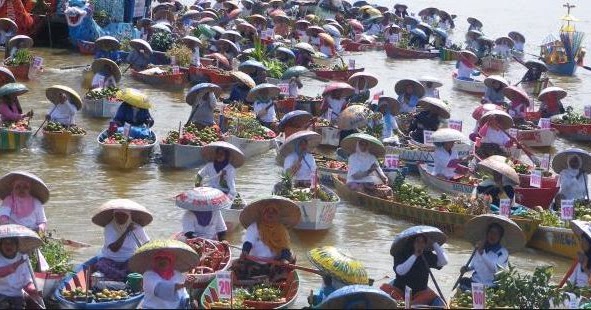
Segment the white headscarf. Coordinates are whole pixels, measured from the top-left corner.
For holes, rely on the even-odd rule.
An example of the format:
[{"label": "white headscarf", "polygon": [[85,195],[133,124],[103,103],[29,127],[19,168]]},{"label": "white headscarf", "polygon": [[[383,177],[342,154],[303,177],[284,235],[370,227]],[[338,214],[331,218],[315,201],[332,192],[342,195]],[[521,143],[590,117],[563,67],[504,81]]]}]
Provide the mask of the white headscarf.
[{"label": "white headscarf", "polygon": [[115,210],[114,209],[113,214],[114,215],[117,213],[125,214],[127,215],[127,219],[125,223],[124,224],[120,224],[116,221],[115,216],[113,216],[112,223],[115,228],[121,235],[125,232],[128,227],[132,222],[131,212],[128,210]]}]

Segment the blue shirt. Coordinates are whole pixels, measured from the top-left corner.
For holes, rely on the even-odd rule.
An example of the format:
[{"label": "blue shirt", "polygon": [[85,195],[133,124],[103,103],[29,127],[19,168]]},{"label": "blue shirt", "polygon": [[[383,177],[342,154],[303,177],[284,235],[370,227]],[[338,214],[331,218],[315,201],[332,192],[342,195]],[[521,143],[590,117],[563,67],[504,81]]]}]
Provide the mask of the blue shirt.
[{"label": "blue shirt", "polygon": [[126,122],[134,126],[140,126],[145,125],[149,127],[153,126],[153,120],[148,109],[139,108],[134,118],[134,108],[124,101],[119,108],[113,120],[119,124],[117,125],[123,126]]},{"label": "blue shirt", "polygon": [[111,60],[117,63],[120,62],[120,55],[119,51],[112,51],[96,50],[95,55],[95,59],[102,58],[106,58]]}]

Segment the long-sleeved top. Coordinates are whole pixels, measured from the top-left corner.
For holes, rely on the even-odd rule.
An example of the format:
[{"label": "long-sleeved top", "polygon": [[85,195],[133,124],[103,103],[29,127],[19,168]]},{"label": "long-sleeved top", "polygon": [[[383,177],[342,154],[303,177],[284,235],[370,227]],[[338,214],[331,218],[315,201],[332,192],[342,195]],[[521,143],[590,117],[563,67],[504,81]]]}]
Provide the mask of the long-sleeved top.
[{"label": "long-sleeved top", "polygon": [[[263,122],[269,123],[274,122],[277,120],[276,114],[275,107],[272,101],[270,100],[266,102],[264,102],[257,100],[254,104],[254,111],[257,116],[257,119]],[[268,107],[269,107],[265,112],[264,110]]]},{"label": "long-sleeved top", "polygon": [[0,217],[5,216],[9,217],[9,223],[24,226],[32,230],[37,230],[40,224],[44,224],[48,222],[44,211],[44,207],[42,203],[37,198],[33,198],[34,209],[31,213],[26,216],[18,217],[12,214],[12,198],[9,196],[4,199],[0,208]]},{"label": "long-sleeved top", "polygon": [[232,87],[229,99],[231,101],[239,101],[246,102],[246,99],[250,90],[246,85],[240,84],[236,84]]},{"label": "long-sleeved top", "polygon": [[337,99],[332,98],[331,96],[327,96],[325,99],[325,103],[324,104],[328,106],[329,110],[327,110],[326,114],[324,117],[329,120],[332,121],[336,121],[347,103],[345,98]]},{"label": "long-sleeved top", "polygon": [[13,122],[21,120],[23,118],[22,111],[19,107],[18,103],[15,101],[8,103],[4,100],[3,99],[1,103],[0,101],[0,119],[4,122]]},{"label": "long-sleeved top", "polygon": [[208,225],[204,226],[200,225],[194,213],[190,211],[186,211],[183,216],[182,221],[183,233],[193,232],[195,237],[208,239],[213,240],[218,240],[218,233],[227,231],[227,227],[224,221],[220,210],[217,211],[214,211],[210,221]]},{"label": "long-sleeved top", "polygon": [[[235,182],[236,170],[231,164],[227,164],[219,173],[215,170],[213,162],[208,162],[203,168],[199,170],[198,174],[202,179],[202,186],[206,186],[215,188],[220,190],[227,194],[233,200],[237,194],[235,186]],[[220,177],[222,171],[225,171],[224,182],[221,182]]]},{"label": "long-sleeved top", "polygon": [[587,194],[587,190],[586,185],[589,183],[584,180],[589,176],[584,172],[580,177],[579,175],[580,171],[577,169],[566,168],[560,172],[560,191],[559,193],[563,195],[565,199],[570,200],[570,199],[574,200],[581,199],[585,198]]},{"label": "long-sleeved top", "polygon": [[149,55],[145,53],[141,53],[138,51],[134,49],[128,55],[126,61],[131,67],[131,69],[135,70],[136,71],[141,71],[147,69],[150,63],[150,57]]},{"label": "long-sleeved top", "polygon": [[503,89],[497,90],[490,87],[486,87],[484,98],[494,104],[504,103],[505,96],[502,90]]},{"label": "long-sleeved top", "polygon": [[[293,177],[293,181],[311,181],[311,176],[314,171],[316,171],[317,167],[314,157],[310,153],[306,153],[304,157],[300,162],[300,167]],[[292,166],[299,160],[299,156],[295,151],[285,158],[284,163],[284,172],[290,171]]]},{"label": "long-sleeved top", "polygon": [[[32,282],[32,279],[26,261],[18,266],[14,272],[4,277],[0,278],[0,290],[2,295],[10,297],[23,297],[23,288],[28,284]],[[22,259],[24,255],[18,252],[15,257],[11,259],[5,257],[0,254],[0,268],[10,265],[17,262]]]},{"label": "long-sleeved top", "polygon": [[407,113],[414,112],[418,103],[419,98],[415,95],[413,94],[407,100],[404,95],[400,95],[398,98],[398,102],[399,101],[401,106],[400,109],[400,113]]},{"label": "long-sleeved top", "polygon": [[192,107],[190,122],[198,124],[205,126],[211,126],[215,124],[214,115],[214,110],[218,101],[216,99],[212,92],[211,96],[206,100],[196,100]]},{"label": "long-sleeved top", "polygon": [[448,166],[451,161],[459,158],[457,151],[453,150],[449,152],[442,147],[438,147],[435,151],[433,156],[434,160],[433,175],[437,176],[441,175],[448,179],[449,179],[455,176],[455,168]]},{"label": "long-sleeved top", "polygon": [[140,306],[144,309],[179,309],[183,300],[189,297],[189,296],[185,288],[177,290],[174,289],[175,284],[185,283],[185,278],[182,273],[175,270],[173,275],[168,281],[150,269],[143,274],[143,284],[144,298]]},{"label": "long-sleeved top", "polygon": [[118,230],[113,222],[111,222],[104,227],[104,244],[99,257],[110,259],[117,262],[127,262],[140,246],[149,241],[149,239],[142,225],[134,224],[134,229],[126,235],[125,239],[121,247],[117,252],[113,252],[109,247],[109,245],[117,241],[123,232]]},{"label": "long-sleeved top", "polygon": [[489,143],[496,144],[502,147],[504,147],[511,139],[501,130],[496,129],[491,127],[489,127],[485,130],[480,130],[479,133],[481,133],[481,143]]},{"label": "long-sleeved top", "polygon": [[96,73],[93,77],[93,79],[91,85],[92,88],[102,88],[115,87],[117,86],[117,82],[113,75],[109,75],[108,77],[101,73]]},{"label": "long-sleeved top", "polygon": [[55,105],[55,106],[50,108],[48,113],[52,122],[56,122],[66,126],[75,124],[75,117],[77,109],[73,104],[68,101],[60,104]]},{"label": "long-sleeved top", "polygon": [[470,66],[466,63],[460,60],[456,63],[457,73],[457,78],[463,80],[472,80],[473,67]]},{"label": "long-sleeved top", "polygon": [[145,125],[150,128],[153,124],[153,120],[148,109],[143,109],[134,107],[124,102],[118,109],[113,121],[117,122],[119,126],[123,126],[126,122],[134,126],[140,126]]},{"label": "long-sleeved top", "polygon": [[411,287],[413,294],[415,294],[428,288],[429,268],[440,269],[448,263],[448,259],[447,254],[439,244],[433,242],[433,248],[436,253],[424,251],[423,256],[427,262],[427,264],[425,264],[422,257],[418,257],[413,253],[399,253],[394,256],[394,270],[396,274],[396,278],[394,281],[394,286],[403,291],[404,291],[406,286]]},{"label": "long-sleeved top", "polygon": [[4,30],[0,30],[0,45],[4,46],[5,45],[6,45],[11,38],[17,34],[13,32],[7,32]]},{"label": "long-sleeved top", "polygon": [[475,271],[472,276],[472,281],[483,284],[487,286],[493,286],[494,276],[500,267],[507,267],[508,263],[509,254],[506,248],[502,247],[495,251],[491,250],[487,252],[485,250],[482,255],[477,250],[468,268]]},{"label": "long-sleeved top", "polygon": [[100,49],[95,52],[95,59],[102,58],[106,58],[111,60],[117,63],[120,61],[120,55],[119,51],[113,50],[114,51],[110,51],[100,50]]},{"label": "long-sleeved top", "polygon": [[438,115],[429,111],[420,111],[410,123],[409,130],[413,139],[421,143],[424,143],[424,130],[432,131],[436,131],[439,127],[441,122]]},{"label": "long-sleeved top", "polygon": [[357,179],[353,177],[356,173],[368,171],[373,164],[375,164],[377,168],[377,173],[382,176],[385,176],[376,157],[368,152],[355,152],[348,157],[348,163],[347,184],[352,183],[370,183],[377,184],[382,181],[373,173],[365,177]]}]

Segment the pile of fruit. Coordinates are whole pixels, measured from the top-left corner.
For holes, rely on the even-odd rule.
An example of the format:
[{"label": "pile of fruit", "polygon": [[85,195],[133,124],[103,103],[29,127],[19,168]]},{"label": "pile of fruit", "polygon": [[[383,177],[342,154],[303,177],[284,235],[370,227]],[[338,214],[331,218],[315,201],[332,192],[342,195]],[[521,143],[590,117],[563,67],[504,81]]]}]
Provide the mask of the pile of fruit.
[{"label": "pile of fruit", "polygon": [[228,133],[237,137],[245,139],[257,140],[259,141],[272,139],[276,137],[276,134],[271,130],[269,130],[263,126],[253,117],[247,116],[249,117],[243,117],[233,118],[229,123],[228,129]]},{"label": "pile of fruit", "polygon": [[201,274],[212,273],[221,270],[230,263],[230,253],[228,247],[220,242],[201,238],[194,238],[186,241],[186,243],[198,253],[200,257],[199,264],[188,273],[193,274]]},{"label": "pile of fruit", "polygon": [[575,112],[574,111],[573,107],[567,107],[566,109],[566,113],[561,117],[563,118],[553,118],[551,121],[554,123],[568,125],[580,125],[591,124],[591,119],[587,118],[583,115]]},{"label": "pile of fruit", "polygon": [[181,138],[178,131],[169,131],[166,137],[162,142],[164,144],[179,144],[184,145],[203,146],[213,142],[221,140],[221,133],[219,127],[216,125],[199,130],[196,126],[192,124],[187,124],[183,129]]},{"label": "pile of fruit", "polygon": [[236,294],[245,301],[255,301],[262,302],[260,301],[271,302],[284,302],[285,298],[282,297],[282,293],[281,289],[272,286],[268,284],[262,283],[263,284],[258,284],[252,287],[247,290],[238,290]]},{"label": "pile of fruit", "polygon": [[149,139],[133,139],[125,137],[123,134],[119,133],[115,133],[110,135],[105,139],[101,140],[104,144],[119,144],[140,145],[149,145],[154,143],[156,141]]},{"label": "pile of fruit", "polygon": [[29,121],[28,119],[24,119],[16,122],[12,122],[6,123],[8,122],[3,123],[3,127],[7,128],[10,131],[16,131],[20,132],[29,131],[32,129],[29,125]]},{"label": "pile of fruit", "polygon": [[85,135],[86,131],[82,128],[75,125],[70,126],[68,127],[64,126],[59,123],[50,121],[47,124],[43,129],[45,132],[64,132],[68,131],[74,135]]},{"label": "pile of fruit", "polygon": [[103,99],[105,98],[110,100],[116,97],[116,93],[120,90],[118,88],[114,87],[107,87],[109,88],[91,90],[85,94],[85,99],[94,100],[98,100]]},{"label": "pile of fruit", "polygon": [[314,190],[307,188],[302,189],[296,188],[297,189],[292,189],[286,192],[281,194],[281,196],[288,198],[294,201],[301,202],[310,201],[315,198],[319,199],[324,202],[333,202],[338,201],[337,196],[331,194],[325,191],[320,188]]},{"label": "pile of fruit", "polygon": [[240,298],[233,298],[232,301],[224,299],[224,300],[217,301],[207,304],[207,308],[212,309],[255,309],[243,304],[243,300]]},{"label": "pile of fruit", "polygon": [[317,118],[315,123],[315,127],[325,127],[330,125],[330,121],[322,118]]},{"label": "pile of fruit", "polygon": [[319,163],[319,166],[322,166],[329,169],[336,170],[348,171],[348,166],[346,162],[344,162],[331,160],[323,163]]},{"label": "pile of fruit", "polygon": [[33,56],[30,51],[31,50],[24,48],[22,48],[17,50],[13,57],[10,57],[5,60],[5,65],[10,66],[15,66],[26,65],[30,64],[33,60]]},{"label": "pile of fruit", "polygon": [[[518,174],[523,174],[528,175],[532,173],[530,172],[536,169],[536,167],[523,163],[517,160],[512,160],[514,161],[507,164],[511,165]],[[542,171],[542,176],[545,177],[550,177],[552,176],[552,172],[548,171]]]},{"label": "pile of fruit", "polygon": [[102,291],[94,292],[90,289],[88,292],[80,287],[76,287],[73,291],[65,289],[61,291],[63,297],[68,300],[73,301],[85,301],[90,302],[94,301],[99,303],[104,302],[124,300],[129,298],[129,292],[122,290],[115,290],[103,289]]}]

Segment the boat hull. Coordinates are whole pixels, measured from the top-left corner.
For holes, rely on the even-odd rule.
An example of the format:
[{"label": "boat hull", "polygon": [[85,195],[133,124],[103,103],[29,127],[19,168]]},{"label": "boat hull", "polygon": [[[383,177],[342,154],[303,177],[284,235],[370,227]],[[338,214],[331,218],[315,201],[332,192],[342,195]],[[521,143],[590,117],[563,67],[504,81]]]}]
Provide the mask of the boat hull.
[{"label": "boat hull", "polygon": [[385,44],[384,46],[386,53],[387,57],[391,58],[400,59],[433,59],[439,57],[439,50],[435,50],[423,51],[415,50],[400,48],[392,44]]},{"label": "boat hull", "polygon": [[557,136],[557,131],[554,129],[535,129],[533,130],[518,130],[516,138],[519,142],[529,147],[548,147],[553,146],[555,140]]},{"label": "boat hull", "polygon": [[317,77],[324,79],[338,81],[347,81],[351,75],[352,76],[355,73],[364,71],[364,68],[357,68],[359,69],[345,70],[315,70],[313,71]]},{"label": "boat hull", "polygon": [[458,60],[458,55],[459,55],[458,51],[453,50],[444,48],[440,50],[440,52],[439,57],[441,61],[454,61]]},{"label": "boat hull", "polygon": [[[434,163],[434,147],[422,145],[418,148],[410,148],[398,146],[386,146],[386,154],[398,154],[401,162],[412,171],[418,172],[417,167],[418,163]],[[454,145],[453,150],[457,151],[459,157],[462,158],[471,154],[472,148],[469,144],[458,143]]]},{"label": "boat hull", "polygon": [[453,78],[453,88],[457,90],[473,94],[480,95],[484,94],[486,89],[486,87],[483,81],[475,80],[470,80],[470,81],[458,79],[456,74],[454,74],[452,78]]},{"label": "boat hull", "polygon": [[182,71],[176,74],[154,75],[144,74],[140,72],[133,70],[131,74],[133,78],[139,81],[150,85],[169,89],[173,89],[178,90],[183,89],[188,81],[188,73]]},{"label": "boat hull", "polygon": [[528,246],[542,251],[548,253],[567,258],[571,258],[575,257],[580,248],[578,242],[577,238],[571,229],[545,226],[540,226],[536,231],[531,239],[528,243]]},{"label": "boat hull", "polygon": [[29,79],[29,74],[30,64],[23,64],[17,66],[3,65],[12,72],[16,80],[21,81],[28,81]]},{"label": "boat hull", "polygon": [[205,163],[201,155],[202,146],[183,145],[177,144],[168,144],[160,143],[160,149],[162,158],[162,162],[165,166],[175,168],[194,168]]},{"label": "boat hull", "polygon": [[35,278],[38,286],[42,293],[43,298],[48,298],[54,294],[58,286],[65,275],[66,274],[56,274],[45,272],[35,272]]},{"label": "boat hull", "polygon": [[0,151],[17,151],[27,147],[27,144],[32,135],[32,131],[17,131],[9,130],[5,128],[0,128]]},{"label": "boat hull", "polygon": [[431,171],[433,167],[426,164],[421,164],[418,166],[419,170],[420,177],[423,183],[430,187],[441,191],[445,193],[462,194],[468,195],[472,193],[475,187],[474,185],[462,183],[444,179],[433,175]]},{"label": "boat hull", "polygon": [[239,148],[244,154],[246,158],[248,158],[267,153],[274,145],[274,139],[264,140],[258,140],[244,139],[231,135],[224,138],[225,141]]},{"label": "boat hull", "polygon": [[570,62],[559,64],[546,64],[548,68],[548,71],[554,74],[558,75],[567,76],[571,76],[575,75],[578,65],[577,63],[573,61],[568,61]]},{"label": "boat hull", "polygon": [[[101,137],[106,137],[107,133],[104,130],[97,139],[101,150],[101,158],[104,163],[122,169],[130,169],[137,168],[149,162],[156,142],[148,145],[109,144],[101,143]],[[152,133],[154,142],[156,139],[155,135]]]},{"label": "boat hull", "polygon": [[507,71],[509,67],[510,61],[511,60],[503,58],[483,57],[482,59],[482,63],[481,67],[484,71],[491,72],[503,72]]},{"label": "boat hull", "polygon": [[[338,205],[340,203],[340,199],[334,202],[324,202],[318,199],[312,199],[314,200],[303,202],[296,202],[302,214],[300,222],[294,227],[295,229],[306,230],[326,230],[332,228]],[[328,192],[333,195],[337,196],[333,191],[323,186],[323,190]]]},{"label": "boat hull", "polygon": [[95,53],[95,44],[94,42],[79,40],[77,42],[77,46],[80,53],[80,54],[85,55],[94,55]]},{"label": "boat hull", "polygon": [[86,134],[75,135],[69,132],[51,132],[43,131],[43,145],[46,151],[51,154],[68,155],[76,153],[81,152],[83,148],[83,141]]},{"label": "boat hull", "polygon": [[223,88],[229,88],[235,81],[234,77],[228,72],[224,71],[220,69],[212,69],[203,67],[189,66],[189,75],[193,76],[197,75],[198,76],[205,76],[210,82],[215,84]]},{"label": "boat hull", "polygon": [[577,141],[591,141],[591,124],[573,125],[567,125],[563,124],[551,123],[551,127],[558,131],[559,136],[568,140]]},{"label": "boat hull", "polygon": [[106,97],[105,98],[96,100],[86,99],[83,100],[83,115],[93,118],[113,118],[116,114],[121,102],[107,99]]}]

